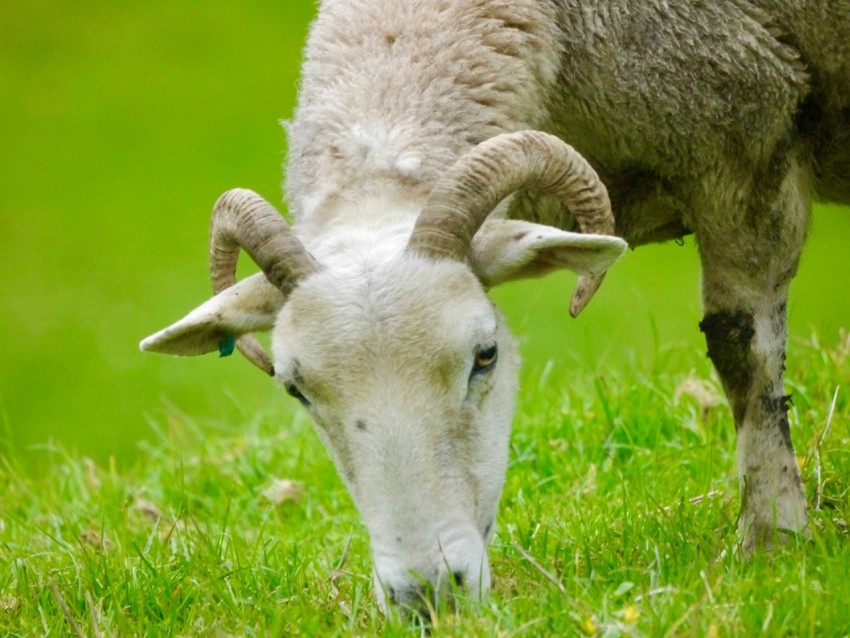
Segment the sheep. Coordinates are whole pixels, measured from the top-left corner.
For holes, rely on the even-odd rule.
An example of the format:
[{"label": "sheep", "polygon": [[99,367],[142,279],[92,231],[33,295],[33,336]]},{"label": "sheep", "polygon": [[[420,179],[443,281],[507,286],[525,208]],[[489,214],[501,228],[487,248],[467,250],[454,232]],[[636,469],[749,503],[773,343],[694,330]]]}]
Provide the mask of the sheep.
[{"label": "sheep", "polygon": [[[425,613],[424,598],[464,591],[479,599],[490,585],[487,555],[506,467],[518,364],[515,342],[485,292],[499,283],[567,268],[580,274],[569,312],[577,316],[626,247],[695,235],[702,263],[704,315],[700,329],[731,406],[737,434],[742,503],[740,530],[745,551],[781,542],[787,532],[807,535],[806,503],[791,441],[784,384],[787,291],[801,255],[813,198],[850,204],[850,4],[824,0],[512,0],[324,0],[309,34],[296,113],[290,123],[285,192],[295,222],[291,229],[271,205],[251,191],[235,189],[222,195],[214,210],[210,257],[215,296],[177,322],[143,341],[141,349],[183,355],[238,349],[307,407],[370,533],[378,603]],[[241,246],[264,271],[237,283],[233,273]],[[271,359],[250,333],[271,330]]]}]

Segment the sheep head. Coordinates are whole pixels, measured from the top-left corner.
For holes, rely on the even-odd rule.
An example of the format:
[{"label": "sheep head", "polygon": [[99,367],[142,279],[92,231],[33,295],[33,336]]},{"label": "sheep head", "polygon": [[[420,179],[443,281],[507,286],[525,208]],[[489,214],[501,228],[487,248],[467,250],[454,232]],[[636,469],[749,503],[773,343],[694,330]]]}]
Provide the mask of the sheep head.
[{"label": "sheep head", "polygon": [[[433,190],[405,244],[343,267],[319,264],[270,206],[250,191],[230,191],[220,198],[214,213],[210,256],[215,296],[180,321],[142,342],[141,349],[189,355],[218,349],[237,336],[236,344],[255,365],[270,373],[308,409],[370,532],[378,601],[425,613],[436,595],[463,590],[476,599],[490,586],[487,552],[507,465],[509,432],[517,386],[518,357],[515,343],[485,290],[504,281],[570,267],[582,275],[570,309],[575,316],[586,304],[608,266],[622,254],[626,243],[612,235],[613,222],[605,188],[584,160],[562,141],[542,133],[528,132],[498,137],[477,147],[450,169]],[[585,233],[571,233],[523,221],[487,218],[501,200],[520,188],[537,188],[561,198],[571,209]],[[237,284],[233,275],[240,245],[264,271]],[[249,334],[258,330],[272,330],[272,360]]]}]

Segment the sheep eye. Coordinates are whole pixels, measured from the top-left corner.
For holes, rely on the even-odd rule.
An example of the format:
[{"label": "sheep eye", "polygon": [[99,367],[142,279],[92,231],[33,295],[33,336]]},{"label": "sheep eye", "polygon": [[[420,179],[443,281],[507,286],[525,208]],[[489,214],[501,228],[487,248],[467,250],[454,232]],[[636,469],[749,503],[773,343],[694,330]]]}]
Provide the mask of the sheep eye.
[{"label": "sheep eye", "polygon": [[493,344],[492,346],[476,349],[474,363],[472,371],[473,375],[487,371],[494,366],[498,358],[498,352],[497,345]]},{"label": "sheep eye", "polygon": [[294,383],[290,383],[285,385],[285,389],[288,394],[293,397],[299,400],[305,407],[310,405],[310,403]]}]

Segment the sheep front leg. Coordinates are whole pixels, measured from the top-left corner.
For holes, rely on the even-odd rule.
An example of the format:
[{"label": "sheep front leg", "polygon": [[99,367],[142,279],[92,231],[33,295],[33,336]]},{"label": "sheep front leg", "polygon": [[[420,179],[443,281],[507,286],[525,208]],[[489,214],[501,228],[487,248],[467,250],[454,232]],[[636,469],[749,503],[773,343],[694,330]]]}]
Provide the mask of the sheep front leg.
[{"label": "sheep front leg", "polygon": [[755,303],[731,308],[716,303],[706,304],[707,311],[700,327],[706,337],[708,352],[722,381],[734,415],[738,444],[738,461],[742,503],[739,527],[746,552],[760,545],[771,546],[777,537],[776,532],[803,532],[807,521],[806,502],[792,444],[787,414],[789,397],[783,393],[783,365],[785,354],[785,291],[778,294],[766,295]]},{"label": "sheep front leg", "polygon": [[754,197],[748,212],[740,218],[723,220],[697,234],[703,265],[703,289],[705,316],[699,327],[706,337],[708,353],[719,375],[731,406],[737,434],[739,475],[741,483],[741,509],[739,527],[745,552],[788,539],[787,532],[807,534],[806,500],[791,439],[788,418],[789,397],[784,393],[784,374],[788,288],[798,263],[809,215],[809,204],[798,185],[803,183],[793,170],[777,184],[770,206],[757,212],[751,206],[765,203],[765,196]]}]

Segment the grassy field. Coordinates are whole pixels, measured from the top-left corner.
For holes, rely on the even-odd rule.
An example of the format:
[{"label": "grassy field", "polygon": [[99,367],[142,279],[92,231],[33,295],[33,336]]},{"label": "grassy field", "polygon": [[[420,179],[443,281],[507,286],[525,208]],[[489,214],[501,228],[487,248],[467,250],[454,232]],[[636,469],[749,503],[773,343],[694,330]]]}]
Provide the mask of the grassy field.
[{"label": "grassy field", "polygon": [[[248,186],[279,203],[285,139],[277,120],[292,115],[300,53],[314,4],[298,0],[94,2],[12,1],[0,3],[0,223],[7,234],[0,269],[0,635],[122,635],[413,635],[416,629],[382,619],[371,599],[367,535],[307,419],[282,391],[239,358],[181,360],[138,353],[138,340],[176,319],[209,295],[205,240],[212,202],[228,187]],[[567,275],[509,285],[494,294],[522,342],[523,385],[498,533],[491,549],[495,594],[482,608],[439,617],[433,635],[848,635],[850,594],[848,413],[850,277],[845,261],[850,210],[818,206],[801,270],[791,292],[788,391],[794,395],[793,430],[813,510],[814,541],[743,562],[735,558],[734,432],[726,405],[702,405],[684,390],[698,380],[718,392],[700,333],[697,254],[692,244],[645,247],[624,257],[580,320],[569,320],[565,308],[574,279]],[[273,505],[275,479],[296,481],[299,498]]]},{"label": "grassy field", "polygon": [[[486,604],[439,615],[430,630],[432,636],[750,636],[755,635],[850,636],[850,527],[850,404],[840,391],[830,418],[837,380],[850,377],[849,339],[838,349],[795,340],[792,352],[804,376],[795,387],[791,419],[812,511],[813,540],[744,561],[736,553],[737,488],[733,475],[734,437],[727,408],[711,400],[718,389],[705,363],[692,372],[671,363],[677,351],[650,369],[638,364],[614,373],[579,380],[548,368],[529,370],[512,443],[512,456],[496,536],[490,549],[495,589]],[[4,635],[196,635],[407,636],[421,633],[416,626],[382,618],[372,598],[367,535],[304,414],[277,411],[247,416],[237,428],[176,413],[160,424],[158,441],[145,446],[134,469],[124,472],[54,449],[46,478],[31,480],[8,457],[0,473],[0,632]],[[703,386],[698,399],[685,388]]]}]

